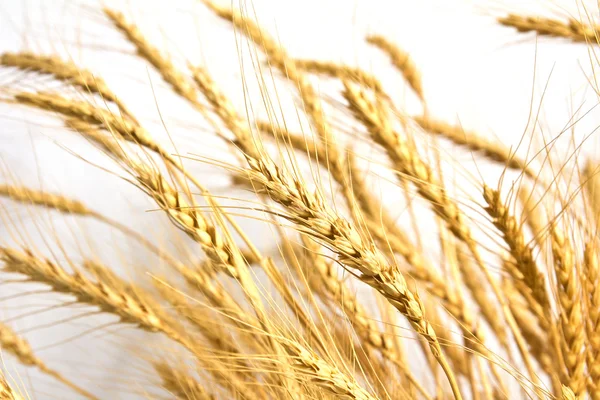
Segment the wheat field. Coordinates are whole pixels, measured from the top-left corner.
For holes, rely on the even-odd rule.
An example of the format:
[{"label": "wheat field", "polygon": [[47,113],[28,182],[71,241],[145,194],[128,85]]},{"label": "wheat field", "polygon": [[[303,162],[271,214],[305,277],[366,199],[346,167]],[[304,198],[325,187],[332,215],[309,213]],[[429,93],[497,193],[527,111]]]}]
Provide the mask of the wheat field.
[{"label": "wheat field", "polygon": [[[522,52],[522,58],[490,43],[486,55],[507,59],[504,73],[489,78],[483,62],[470,70],[466,60],[454,60],[452,50],[441,46],[436,60],[403,46],[403,38],[369,29],[359,38],[340,30],[291,31],[301,47],[287,46],[275,26],[247,1],[191,0],[162,5],[174,12],[93,1],[65,2],[64,10],[42,0],[31,16],[74,11],[76,25],[25,24],[30,36],[0,54],[1,181],[0,185],[0,400],[29,399],[464,399],[600,399],[600,157],[595,146],[599,25],[598,4],[575,3],[572,13],[553,3],[536,13],[493,3],[471,7],[473,21],[490,27],[506,47]],[[466,95],[450,75],[455,67],[479,72],[462,76],[481,83],[499,103],[471,102],[482,123],[465,125],[455,109]],[[318,40],[356,55],[355,62],[334,60],[310,41]],[[314,24],[336,17],[353,26],[352,7],[330,15],[325,1]],[[81,60],[84,53],[110,67],[106,75]],[[187,38],[162,27],[162,22],[190,26]],[[449,98],[436,97],[436,79],[448,81]],[[485,128],[503,120],[514,136]],[[519,86],[531,96],[496,97]],[[413,35],[441,35],[434,23]],[[567,117],[546,110],[548,101],[567,111]],[[503,100],[519,110],[519,119],[499,105]],[[1,19],[17,19],[17,6]],[[205,51],[196,40],[214,41]],[[561,63],[547,62],[560,51]],[[578,71],[565,73],[563,61]]]}]

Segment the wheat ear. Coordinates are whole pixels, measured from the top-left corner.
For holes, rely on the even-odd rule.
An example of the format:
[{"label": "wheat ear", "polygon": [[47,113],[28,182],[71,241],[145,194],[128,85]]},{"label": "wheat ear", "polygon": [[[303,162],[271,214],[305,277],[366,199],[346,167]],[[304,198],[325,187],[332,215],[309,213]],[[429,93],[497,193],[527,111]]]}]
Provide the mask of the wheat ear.
[{"label": "wheat ear", "polygon": [[[383,247],[389,247],[403,257],[414,269],[410,271],[412,277],[418,279],[428,286],[428,290],[443,300],[450,311],[460,321],[467,326],[471,326],[471,320],[462,312],[463,306],[445,283],[443,279],[421,254],[421,253],[410,241],[407,234],[396,225],[391,217],[378,202],[372,203],[373,197],[361,198],[359,193],[355,193],[358,201],[365,213],[363,221],[372,235],[380,242]],[[326,150],[312,141],[307,141],[304,137],[275,129],[268,123],[263,122],[258,124],[259,129],[280,136],[293,147],[308,154],[316,154],[320,161],[327,167]],[[215,103],[223,104],[219,108],[225,110],[223,116],[229,119],[232,128],[236,129],[230,117],[235,115],[233,109],[227,105],[223,99],[218,99]],[[357,180],[357,172],[352,172],[353,182]],[[204,83],[202,87],[207,88],[212,87]]]},{"label": "wheat ear", "polygon": [[[19,251],[7,248],[0,248],[0,259],[4,264],[2,270],[6,272],[16,273],[26,276],[29,281],[43,283],[52,287],[53,291],[74,296],[78,302],[98,307],[101,311],[118,316],[123,323],[131,323],[146,331],[163,333],[172,340],[180,344],[200,359],[204,356],[191,336],[173,319],[162,308],[150,295],[140,288],[124,282],[105,267],[95,262],[88,262],[84,264],[95,278],[95,282],[76,269],[71,275],[51,260],[36,257],[30,250]],[[232,378],[228,380],[238,393],[243,393],[245,398],[254,399],[253,394],[239,379]]]},{"label": "wheat ear", "polygon": [[303,59],[295,59],[294,61],[298,68],[302,69],[314,74],[322,75],[334,78],[345,79],[350,79],[363,86],[374,91],[381,98],[391,102],[391,100],[385,92],[381,83],[377,77],[360,68],[348,66],[349,65],[338,64],[328,61],[322,61]]},{"label": "wheat ear", "polygon": [[597,42],[599,35],[600,27],[596,25],[587,25],[575,19],[570,19],[566,21],[534,16],[525,16],[514,14],[509,14],[496,20],[501,24],[505,26],[514,28],[520,32],[535,32],[539,35],[569,39],[574,42]]},{"label": "wheat ear", "polygon": [[424,101],[424,95],[422,85],[420,72],[408,54],[386,38],[380,35],[372,35],[367,37],[367,42],[378,48],[382,51],[387,54],[392,64],[399,70],[406,81],[421,101]]},{"label": "wheat ear", "polygon": [[395,349],[392,338],[381,332],[373,318],[361,304],[348,286],[337,277],[336,267],[333,262],[328,262],[320,253],[320,246],[305,235],[302,235],[302,241],[306,251],[303,262],[305,276],[311,289],[325,300],[331,299],[342,311],[355,329],[358,336],[386,359],[393,363],[406,377],[409,382],[424,396],[428,397],[427,392],[408,369]]},{"label": "wheat ear", "polygon": [[591,399],[596,400],[600,399],[600,289],[598,286],[600,283],[600,266],[598,258],[597,248],[594,242],[587,242],[584,251],[584,270],[585,284],[584,288],[586,309],[586,340],[587,349],[586,349],[588,377],[587,382],[587,388]]},{"label": "wheat ear", "polygon": [[0,369],[0,400],[26,400],[22,396],[15,392],[6,380],[4,374]]},{"label": "wheat ear", "polygon": [[129,22],[122,13],[108,8],[104,8],[104,13],[114,25],[130,42],[134,44],[140,57],[147,60],[161,75],[166,82],[170,84],[174,91],[192,103],[197,103],[197,93],[192,84],[173,64],[168,57],[163,56],[160,51],[148,42],[137,26]]},{"label": "wheat ear", "polygon": [[61,195],[35,190],[22,186],[0,184],[0,196],[7,197],[18,202],[46,207],[52,209],[68,214],[75,214],[85,216],[94,216],[97,214],[80,201],[74,200]]},{"label": "wheat ear", "polygon": [[191,399],[198,400],[215,400],[216,398],[210,394],[191,376],[185,370],[169,365],[164,362],[156,362],[152,365],[161,379],[162,387],[178,400],[187,400]]},{"label": "wheat ear", "polygon": [[583,168],[583,173],[584,187],[588,203],[595,223],[596,229],[600,228],[600,171],[597,166],[590,161],[588,161]]},{"label": "wheat ear", "polygon": [[584,322],[580,289],[575,262],[575,255],[571,243],[555,225],[552,230],[552,252],[554,259],[554,269],[556,278],[560,323],[560,344],[565,368],[563,372],[562,383],[571,389],[579,397],[585,389],[586,382],[584,373],[585,365],[585,354],[584,349],[585,339]]},{"label": "wheat ear", "polygon": [[[427,268],[425,261],[420,255],[420,251],[413,245],[405,232],[397,225],[395,220],[381,202],[365,190],[364,174],[357,166],[353,152],[348,151],[347,164],[352,183],[354,195],[362,213],[357,219],[357,223],[365,224],[383,248],[390,246],[392,250],[402,255],[412,265],[419,269]],[[284,143],[296,150],[306,154],[312,160],[318,161],[324,168],[328,168],[327,150],[313,140],[277,127],[268,122],[259,121],[255,123],[259,130],[277,140],[281,138]],[[340,185],[344,182],[337,181]]]},{"label": "wheat ear", "polygon": [[20,363],[26,366],[32,366],[37,368],[42,372],[54,378],[86,398],[96,400],[99,398],[80,387],[65,377],[57,371],[50,368],[39,358],[34,353],[29,343],[22,337],[18,335],[7,325],[0,323],[0,349],[1,349],[11,354],[18,359]]},{"label": "wheat ear", "polygon": [[56,56],[44,56],[35,54],[28,52],[21,52],[19,53],[5,53],[0,56],[0,65],[9,66],[28,71],[33,71],[53,76],[56,79],[73,85],[92,93],[100,95],[104,101],[114,102],[123,114],[135,121],[133,115],[125,105],[107,85],[102,78],[95,76],[91,71],[79,67],[72,62],[63,60]]},{"label": "wheat ear", "polygon": [[[512,272],[514,280],[522,280],[531,291],[534,298],[544,310],[549,310],[549,301],[544,276],[539,270],[534,260],[532,250],[527,244],[521,231],[520,226],[500,198],[500,191],[494,190],[487,186],[484,186],[484,198],[487,204],[486,211],[492,218],[492,222],[502,234],[504,240],[508,245],[511,255],[514,259],[516,268],[511,268],[509,272]],[[549,314],[539,316],[543,318]]]},{"label": "wheat ear", "polygon": [[436,120],[428,116],[417,117],[412,118],[422,129],[432,134],[438,135],[447,139],[454,143],[465,147],[475,152],[481,153],[490,160],[504,164],[506,167],[518,170],[534,180],[537,180],[537,173],[531,170],[526,161],[520,159],[508,148],[499,143],[492,142],[472,131],[466,131],[462,127],[449,124],[440,120]]},{"label": "wheat ear", "polygon": [[[158,331],[167,333],[180,341],[180,336],[174,328],[178,325],[172,321],[155,306],[149,307],[144,302],[153,303],[150,298],[139,299],[130,294],[132,291],[130,287],[123,283],[119,283],[112,287],[101,281],[94,282],[77,270],[71,275],[52,261],[36,257],[30,250],[19,251],[8,248],[0,248],[0,259],[4,264],[3,271],[25,275],[30,281],[43,283],[51,286],[55,292],[74,295],[81,303],[95,305],[105,312],[118,315],[123,322],[135,324],[146,330],[154,332]],[[133,293],[140,292],[136,289]]]}]

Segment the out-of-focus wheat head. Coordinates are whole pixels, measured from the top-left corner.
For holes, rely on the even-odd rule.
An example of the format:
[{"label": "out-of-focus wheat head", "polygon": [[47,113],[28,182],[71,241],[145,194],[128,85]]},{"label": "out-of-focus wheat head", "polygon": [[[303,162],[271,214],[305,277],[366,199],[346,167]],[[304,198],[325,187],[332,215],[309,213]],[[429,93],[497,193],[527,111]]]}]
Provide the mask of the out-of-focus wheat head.
[{"label": "out-of-focus wheat head", "polygon": [[[111,160],[111,172],[139,190],[175,229],[160,229],[161,237],[146,235],[120,218],[99,212],[72,196],[15,183],[7,175],[0,188],[2,222],[14,240],[0,244],[2,288],[20,285],[15,297],[55,296],[59,303],[41,310],[47,314],[65,308],[86,309],[76,320],[101,314],[114,316],[108,324],[90,325],[82,335],[96,335],[103,345],[119,345],[111,328],[125,326],[139,331],[139,341],[129,348],[118,348],[132,363],[120,376],[122,393],[147,398],[208,399],[509,399],[520,398],[600,400],[600,279],[597,230],[600,225],[600,184],[598,160],[554,157],[551,144],[528,156],[429,113],[420,67],[391,39],[375,34],[365,38],[404,80],[423,112],[408,115],[396,101],[393,91],[367,70],[326,61],[293,58],[250,14],[210,0],[205,0],[200,12],[211,13],[233,27],[240,47],[250,51],[258,83],[263,89],[258,97],[246,97],[246,109],[237,107],[210,73],[210,66],[191,59],[182,63],[150,41],[134,19],[113,8],[99,8],[94,14],[129,44],[133,56],[141,60],[220,137],[230,156],[225,159],[200,157],[160,141],[116,90],[95,73],[57,55],[26,51],[0,54],[1,71],[20,76],[1,87],[1,101],[36,116],[47,114],[73,135],[79,135]],[[15,362],[35,369],[82,398],[98,399],[101,385],[75,373],[63,374],[57,361],[43,360],[9,319],[0,322],[0,346],[5,373],[0,374],[0,399],[36,398],[37,383],[11,374]],[[132,242],[154,257],[124,277],[127,266],[106,265],[102,257],[109,253],[119,260],[123,251],[107,241],[102,247],[82,246],[74,253],[63,244],[64,237],[47,228],[37,208],[51,212],[68,221],[72,235],[83,239],[92,233],[77,222],[87,220]],[[599,28],[586,22],[509,14],[498,19],[500,25],[589,46],[597,44]],[[459,163],[452,164],[463,181],[458,189],[444,175],[444,146],[453,146],[503,171],[499,179],[462,170]],[[229,195],[212,194],[202,176],[189,166],[202,163],[218,167],[230,175]],[[281,115],[278,98],[267,88],[266,77],[281,92],[292,92],[296,101],[295,114]],[[265,250],[239,221],[253,217],[275,244]],[[41,246],[24,229],[14,207],[27,209],[46,246]],[[316,90],[316,79],[338,82],[336,97]],[[392,201],[377,190],[382,181],[395,186],[399,197]],[[422,243],[436,237],[440,252],[428,251]],[[295,131],[287,124],[300,116],[306,120],[303,128]],[[473,198],[456,195],[467,185],[479,194]],[[364,155],[354,139],[369,145],[374,153]],[[199,130],[193,140],[203,142],[210,133]],[[187,254],[166,244],[187,243]],[[229,203],[244,192],[242,207]],[[381,174],[370,171],[369,163],[386,170]],[[64,329],[66,346],[75,337]],[[69,327],[70,319],[54,322]]]}]

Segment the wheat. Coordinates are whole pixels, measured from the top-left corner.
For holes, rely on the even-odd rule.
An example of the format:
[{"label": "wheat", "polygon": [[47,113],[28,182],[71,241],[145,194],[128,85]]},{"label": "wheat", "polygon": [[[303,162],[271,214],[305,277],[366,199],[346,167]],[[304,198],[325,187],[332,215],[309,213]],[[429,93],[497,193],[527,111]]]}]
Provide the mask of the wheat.
[{"label": "wheat", "polygon": [[[77,270],[70,274],[56,264],[49,260],[36,257],[30,250],[20,251],[3,247],[0,251],[0,259],[4,264],[2,269],[6,272],[16,273],[26,276],[29,281],[47,284],[56,292],[75,296],[79,302],[98,307],[102,311],[118,316],[122,322],[135,324],[141,328],[150,332],[160,332],[198,356],[202,356],[195,342],[175,320],[170,317],[154,299],[140,288],[124,282],[103,266],[94,262],[84,264],[96,279],[93,281]],[[229,381],[239,393],[244,393],[245,398],[252,399],[252,392],[247,392],[247,388],[240,386],[241,382],[231,378]]]},{"label": "wheat", "polygon": [[402,74],[404,78],[418,97],[424,102],[424,96],[420,73],[416,66],[408,54],[386,38],[380,35],[372,35],[367,37],[367,42],[378,48],[387,54],[391,62]]},{"label": "wheat", "polygon": [[[186,399],[418,399],[473,398],[600,399],[600,295],[596,229],[600,225],[595,160],[587,160],[579,171],[579,145],[567,159],[554,157],[554,141],[546,144],[547,156],[539,171],[505,145],[432,116],[429,110],[401,112],[385,80],[364,68],[329,61],[295,57],[244,11],[203,0],[207,8],[230,25],[249,42],[263,106],[273,118],[259,116],[242,68],[246,114],[236,108],[203,66],[155,46],[139,27],[115,9],[99,6],[106,21],[164,81],[170,92],[180,97],[212,127],[239,163],[227,162],[212,154],[200,160],[229,172],[235,188],[224,194],[207,190],[203,176],[192,173],[182,158],[192,149],[176,144],[183,152],[175,155],[155,139],[103,79],[90,70],[54,55],[23,51],[0,54],[0,65],[17,77],[1,88],[3,103],[51,112],[70,131],[78,133],[111,158],[119,176],[138,188],[179,231],[165,231],[164,239],[181,247],[193,246],[188,256],[175,255],[137,232],[133,211],[127,221],[97,211],[63,193],[33,189],[19,184],[0,184],[0,195],[18,205],[39,207],[68,216],[68,221],[95,220],[135,241],[160,258],[142,265],[155,287],[124,280],[92,254],[71,254],[60,232],[35,224],[53,258],[43,257],[27,232],[14,229],[22,243],[0,245],[0,268],[3,284],[42,284],[76,304],[112,316],[113,321],[156,336],[173,347],[161,354],[141,343],[130,361],[151,367],[151,380],[138,385],[145,396],[159,390],[169,398]],[[506,169],[495,184],[481,168],[483,204],[473,195],[455,198],[438,147],[456,144]],[[500,25],[575,42],[596,43],[599,32],[595,23],[523,16],[512,13],[497,20]],[[64,376],[47,366],[26,341],[6,325],[0,324],[0,348],[22,365],[37,369],[86,398],[97,398],[83,388],[80,374]],[[422,76],[409,54],[382,35],[369,35],[365,41],[383,52],[426,108]],[[273,113],[272,82],[277,93],[282,83],[293,90],[299,115]],[[256,224],[267,224],[273,237],[268,250],[259,249],[256,231],[243,231],[237,218],[246,211]],[[387,179],[398,186],[405,204],[378,195],[372,188]],[[511,190],[517,190],[522,212],[500,196],[507,182],[518,174]],[[8,383],[0,374],[0,399],[24,399]],[[289,118],[307,118],[311,128],[297,133],[287,127]],[[435,145],[425,149],[416,134],[421,130],[434,136]],[[342,88],[342,101],[326,92],[330,83]],[[253,200],[235,199],[237,189],[252,190]],[[429,233],[440,240],[432,246],[425,234],[428,221],[437,224]],[[277,71],[266,86],[264,65]],[[407,209],[412,227],[395,218]],[[551,186],[538,178],[552,173]],[[362,149],[375,145],[376,157]],[[122,255],[103,245],[108,256]],[[254,62],[258,50],[264,62]],[[232,207],[229,200],[246,202]]]},{"label": "wheat", "polygon": [[589,161],[585,165],[582,172],[583,172],[582,177],[584,181],[584,186],[587,196],[587,200],[592,213],[596,227],[600,227],[600,176],[596,165]]},{"label": "wheat", "polygon": [[426,131],[432,134],[438,135],[447,139],[458,145],[464,146],[468,149],[482,154],[491,160],[502,163],[507,167],[521,172],[537,181],[537,174],[529,168],[528,163],[520,159],[508,148],[499,143],[494,143],[480,136],[475,132],[464,130],[462,127],[451,125],[442,121],[436,120],[429,116],[413,117],[413,120]]},{"label": "wheat", "polygon": [[169,365],[163,362],[158,362],[153,365],[155,369],[162,380],[162,386],[172,395],[177,399],[182,400],[190,399],[199,400],[213,400],[216,398],[207,392],[198,382],[185,371]]},{"label": "wheat", "polygon": [[500,24],[517,29],[520,32],[535,32],[539,35],[569,39],[574,42],[596,42],[598,37],[599,27],[594,25],[587,25],[575,19],[569,19],[568,22],[548,18],[532,16],[523,16],[515,14],[508,14],[508,15],[497,19]]},{"label": "wheat", "polygon": [[304,263],[304,269],[310,288],[316,293],[322,295],[325,299],[332,298],[333,302],[341,309],[355,329],[359,337],[399,368],[409,381],[413,385],[425,396],[425,390],[402,361],[400,356],[395,350],[392,338],[381,332],[374,320],[353,294],[349,287],[339,280],[334,263],[326,261],[324,257],[319,254],[319,246],[309,238],[303,236],[303,243],[307,251]]},{"label": "wheat", "polygon": [[362,69],[348,66],[349,65],[337,64],[326,61],[320,61],[305,59],[297,59],[293,61],[297,66],[299,68],[315,74],[323,75],[340,79],[351,79],[367,88],[372,90],[379,96],[386,100],[391,101],[390,97],[385,92],[382,84],[377,77]]},{"label": "wheat", "polygon": [[543,309],[548,309],[549,302],[546,290],[545,280],[538,268],[534,260],[532,250],[527,244],[516,220],[510,213],[508,209],[501,201],[499,191],[484,186],[484,198],[487,204],[486,210],[491,217],[494,224],[502,234],[504,239],[508,246],[511,254],[515,261],[515,268],[511,268],[509,272],[511,272],[515,280],[522,280],[531,291],[534,298]]},{"label": "wheat", "polygon": [[593,400],[600,399],[600,388],[597,383],[600,382],[600,290],[598,287],[600,276],[600,265],[598,259],[597,249],[593,243],[587,243],[584,252],[584,275],[586,279],[583,287],[585,295],[584,300],[586,307],[586,345],[587,367],[589,376],[587,380],[588,392]]},{"label": "wheat", "polygon": [[65,61],[55,56],[43,56],[28,52],[22,52],[20,53],[5,53],[0,56],[0,65],[15,67],[27,71],[33,71],[53,76],[55,79],[66,82],[79,87],[91,93],[98,94],[106,101],[115,103],[121,112],[130,118],[134,119],[132,114],[121,100],[109,88],[102,78],[96,76],[91,72],[85,69],[79,67],[71,61]]},{"label": "wheat", "polygon": [[24,400],[24,398],[14,391],[6,380],[4,375],[1,370],[0,373],[0,400]]},{"label": "wheat", "polygon": [[566,370],[563,374],[563,384],[573,391],[576,396],[580,396],[585,389],[585,379],[584,375],[585,359],[584,344],[585,338],[583,314],[580,289],[575,264],[575,256],[570,242],[556,226],[552,228],[552,251],[557,284],[560,319],[561,349]]},{"label": "wheat", "polygon": [[42,360],[35,355],[29,343],[22,337],[18,335],[7,325],[0,323],[0,349],[11,354],[19,360],[19,362],[26,366],[32,366],[37,368],[44,373],[53,377],[86,398],[91,399],[98,399],[94,395],[83,389],[63,376],[63,375],[47,366]]},{"label": "wheat", "polygon": [[336,215],[317,194],[309,193],[303,183],[276,166],[270,158],[260,151],[243,122],[231,108],[228,101],[209,82],[202,83],[197,79],[202,90],[213,105],[224,122],[229,121],[230,129],[235,129],[237,144],[244,153],[250,168],[247,172],[249,179],[265,189],[272,199],[286,208],[290,219],[315,238],[328,244],[337,252],[340,262],[347,267],[360,272],[362,280],[379,291],[403,314],[408,318],[419,334],[423,335],[428,341],[434,354],[448,375],[456,395],[460,396],[453,377],[444,358],[434,330],[426,320],[419,301],[409,290],[403,277],[368,240],[363,239],[356,229],[346,220]]},{"label": "wheat", "polygon": [[148,132],[137,124],[120,117],[107,110],[92,105],[86,102],[65,98],[55,93],[41,92],[31,93],[23,92],[17,93],[14,97],[17,102],[26,105],[37,107],[41,109],[58,113],[63,115],[68,118],[91,124],[97,125],[109,131],[119,135],[125,139],[139,144],[159,153],[164,156],[168,155],[153,141]]},{"label": "wheat", "polygon": [[181,71],[176,69],[169,57],[162,55],[159,50],[149,43],[137,26],[127,21],[123,14],[110,8],[104,8],[104,14],[108,17],[118,30],[122,32],[130,42],[134,44],[139,55],[153,65],[167,83],[169,83],[176,93],[193,103],[197,103],[197,95],[193,86]]},{"label": "wheat", "polygon": [[68,214],[74,214],[84,216],[94,216],[97,214],[81,202],[68,198],[62,195],[34,190],[26,187],[20,186],[0,184],[0,196],[4,196],[18,202],[46,207]]},{"label": "wheat", "polygon": [[4,271],[25,275],[30,281],[42,283],[49,285],[58,293],[71,294],[77,297],[80,302],[97,306],[102,310],[119,316],[123,322],[134,323],[147,330],[154,332],[158,331],[165,332],[180,341],[179,335],[174,328],[178,325],[158,310],[148,306],[143,302],[147,301],[152,302],[149,298],[139,299],[132,296],[130,286],[120,282],[114,282],[114,288],[101,281],[93,282],[78,271],[70,274],[56,264],[49,260],[38,258],[29,250],[19,251],[8,248],[0,248],[0,255]]}]

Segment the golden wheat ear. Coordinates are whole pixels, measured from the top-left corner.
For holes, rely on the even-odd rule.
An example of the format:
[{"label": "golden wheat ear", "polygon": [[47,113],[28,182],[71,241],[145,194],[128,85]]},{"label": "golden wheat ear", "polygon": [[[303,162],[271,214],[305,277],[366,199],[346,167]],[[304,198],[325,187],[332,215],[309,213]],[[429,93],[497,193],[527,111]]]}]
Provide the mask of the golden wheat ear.
[{"label": "golden wheat ear", "polygon": [[372,35],[367,37],[367,42],[376,47],[388,55],[390,61],[394,66],[402,75],[408,84],[421,101],[425,101],[421,79],[421,75],[415,63],[413,62],[408,53],[403,50],[386,38],[380,35]]},{"label": "golden wheat ear", "polygon": [[42,372],[52,377],[81,395],[88,399],[94,400],[98,400],[98,398],[70,380],[57,371],[49,367],[46,363],[36,356],[29,343],[15,332],[7,325],[0,323],[0,349],[12,355],[23,365],[37,368]]},{"label": "golden wheat ear", "polygon": [[170,365],[164,362],[155,362],[153,365],[162,382],[162,387],[178,400],[186,400],[190,399],[203,400],[213,400],[217,399],[203,387],[184,369],[180,367]]},{"label": "golden wheat ear", "polygon": [[101,77],[95,76],[91,71],[82,68],[70,61],[63,60],[56,56],[43,56],[28,52],[21,52],[19,53],[5,53],[0,56],[0,65],[17,68],[24,71],[31,71],[51,76],[60,81],[73,85],[90,93],[100,95],[103,101],[112,102],[117,106],[123,115],[134,120],[136,120],[126,106],[108,86]]},{"label": "golden wheat ear", "polygon": [[573,19],[566,21],[548,18],[533,16],[524,16],[516,14],[509,14],[496,20],[501,24],[505,26],[514,28],[521,33],[534,32],[539,35],[567,39],[573,42],[580,42],[584,43],[597,42],[600,31],[600,26],[596,25],[587,25],[580,21]]}]

